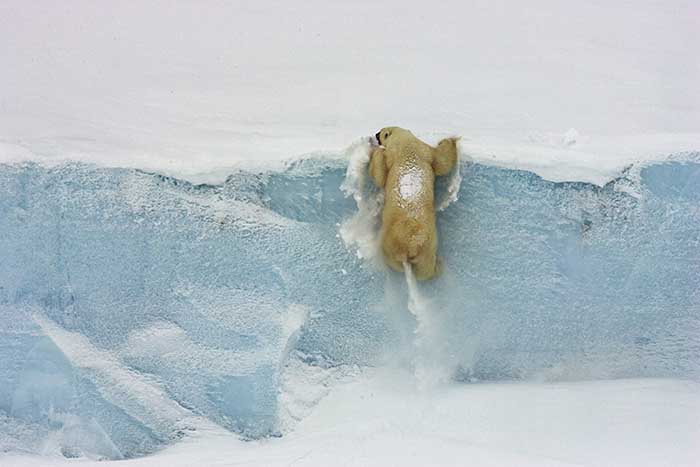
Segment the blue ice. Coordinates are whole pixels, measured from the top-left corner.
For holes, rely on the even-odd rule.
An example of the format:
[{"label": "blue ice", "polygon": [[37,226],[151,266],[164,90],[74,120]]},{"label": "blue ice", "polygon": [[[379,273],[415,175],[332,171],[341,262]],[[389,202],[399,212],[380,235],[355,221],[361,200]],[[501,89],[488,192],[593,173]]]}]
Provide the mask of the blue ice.
[{"label": "blue ice", "polygon": [[[342,242],[338,227],[357,212],[356,202],[341,191],[347,164],[334,159],[312,158],[298,161],[281,171],[233,173],[222,185],[200,185],[144,171],[69,164],[49,168],[30,163],[0,166],[0,402],[0,450],[60,453],[66,457],[125,458],[147,454],[201,426],[203,419],[250,438],[279,435],[280,374],[288,358],[302,359],[308,366],[379,365],[410,358],[421,351],[412,339],[416,319],[408,312],[404,277],[375,267]],[[431,308],[430,354],[458,381],[643,377],[700,378],[700,157],[689,153],[675,161],[631,168],[603,187],[583,183],[547,181],[530,172],[462,163],[460,198],[437,217],[445,273],[434,282],[419,285]],[[436,190],[447,189],[442,179]]]}]

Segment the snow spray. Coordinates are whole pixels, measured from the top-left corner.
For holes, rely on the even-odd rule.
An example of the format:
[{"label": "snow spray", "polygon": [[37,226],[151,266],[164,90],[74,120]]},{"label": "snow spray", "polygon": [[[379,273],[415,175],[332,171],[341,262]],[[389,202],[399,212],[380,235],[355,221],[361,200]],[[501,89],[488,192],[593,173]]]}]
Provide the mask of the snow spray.
[{"label": "snow spray", "polygon": [[368,138],[364,138],[350,146],[346,153],[349,157],[349,161],[345,179],[340,188],[345,193],[346,197],[352,196],[358,207],[357,213],[340,225],[339,232],[342,239],[347,248],[355,248],[358,258],[367,260],[376,265],[380,255],[380,219],[384,196],[383,191],[367,186],[368,173],[367,168],[372,147]]},{"label": "snow spray", "polygon": [[[355,249],[356,255],[379,269],[387,270],[382,260],[380,235],[381,215],[384,199],[383,191],[372,187],[368,180],[368,165],[373,147],[369,138],[363,138],[350,146],[346,152],[349,161],[345,179],[340,188],[347,197],[353,196],[358,208],[358,212],[339,226],[339,235],[348,249]],[[454,369],[445,356],[446,345],[440,320],[445,318],[439,313],[438,306],[425,296],[421,292],[410,264],[406,263],[404,268],[408,294],[407,308],[415,320],[412,339],[405,344],[410,345],[413,357],[409,363],[418,382],[419,387],[425,388],[439,384],[449,379]],[[462,179],[458,162],[448,177],[447,188],[440,201],[436,203],[436,209],[441,212],[457,200]],[[398,305],[393,299],[385,304],[390,307]],[[391,282],[387,280],[386,287],[391,287]]]},{"label": "snow spray", "polygon": [[412,363],[414,375],[418,382],[419,387],[423,389],[443,383],[451,377],[451,370],[446,363],[442,350],[444,349],[440,329],[440,315],[436,313],[436,307],[428,298],[421,293],[410,263],[403,264],[408,293],[408,309],[415,319],[416,323],[413,344],[415,351],[414,358]]}]

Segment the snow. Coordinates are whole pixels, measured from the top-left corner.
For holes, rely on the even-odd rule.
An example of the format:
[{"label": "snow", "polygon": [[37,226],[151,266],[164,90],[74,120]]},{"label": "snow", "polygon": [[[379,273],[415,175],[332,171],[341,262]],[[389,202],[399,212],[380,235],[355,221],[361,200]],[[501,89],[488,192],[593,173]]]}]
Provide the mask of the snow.
[{"label": "snow", "polygon": [[415,201],[421,191],[423,184],[423,173],[417,166],[410,166],[400,173],[399,178],[398,192],[401,199],[408,201]]},{"label": "snow", "polygon": [[[446,1],[429,5],[395,0],[345,3],[317,0],[296,4],[267,0],[250,4],[211,2],[206,5],[160,1],[101,5],[85,0],[66,3],[10,0],[0,6],[0,161],[33,159],[51,163],[68,159],[94,162],[113,167],[137,167],[195,180],[222,181],[234,165],[263,166],[319,150],[340,155],[350,142],[389,124],[401,125],[435,144],[441,136],[462,135],[464,156],[563,178],[600,182],[632,161],[700,148],[700,75],[697,2],[589,2],[573,6],[556,0],[473,2]],[[581,133],[574,145],[569,128]]]},{"label": "snow", "polygon": [[367,186],[374,186],[369,179],[367,168],[370,159],[371,147],[367,141],[358,141],[347,150],[348,158],[348,164],[344,180],[340,187],[346,197],[352,197],[357,206],[357,212],[339,226],[339,234],[347,248],[355,249],[358,258],[373,261],[379,257],[380,247],[380,238],[378,234],[380,226],[380,219],[384,195],[381,190],[370,191]]},{"label": "snow", "polygon": [[[397,370],[367,370],[361,374],[334,385],[313,412],[301,422],[293,433],[278,439],[243,442],[228,434],[214,430],[200,430],[191,437],[153,456],[117,462],[122,466],[249,465],[283,466],[364,465],[370,466],[431,465],[607,466],[696,466],[700,450],[697,440],[700,435],[700,387],[697,382],[659,379],[640,379],[560,383],[447,384],[418,390],[411,375]],[[110,462],[93,462],[0,453],[1,465],[16,467],[76,465],[109,466]]]},{"label": "snow", "polygon": [[[92,459],[143,456],[122,461],[123,465],[697,465],[700,431],[698,251],[700,118],[700,43],[697,35],[700,6],[694,1],[585,2],[574,4],[554,0],[420,3],[403,1],[309,2],[68,2],[6,0],[0,6],[0,319],[0,465],[97,465]],[[458,134],[461,166],[438,184],[439,229],[447,268],[441,279],[426,287],[383,273],[377,237],[383,195],[367,181],[368,136],[388,125],[404,126],[429,143]],[[416,191],[410,176],[400,188],[408,198]]]},{"label": "snow", "polygon": [[582,137],[573,144],[567,144],[564,134],[547,134],[546,135],[530,136],[522,140],[514,140],[506,136],[476,139],[464,138],[459,142],[459,148],[463,159],[490,165],[531,171],[550,181],[582,181],[602,186],[619,175],[624,169],[634,164],[640,165],[669,160],[670,156],[690,152],[696,152],[700,142],[697,135],[685,134],[661,135],[661,134]]}]

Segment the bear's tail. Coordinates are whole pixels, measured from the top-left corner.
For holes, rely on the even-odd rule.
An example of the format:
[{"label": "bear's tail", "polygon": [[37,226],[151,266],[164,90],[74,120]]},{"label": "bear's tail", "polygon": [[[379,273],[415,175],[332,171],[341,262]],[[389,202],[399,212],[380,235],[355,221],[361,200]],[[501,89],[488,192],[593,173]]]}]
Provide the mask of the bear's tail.
[{"label": "bear's tail", "polygon": [[391,240],[389,243],[393,246],[394,252],[394,260],[400,263],[412,263],[421,252],[423,245],[428,241],[428,233],[424,225],[414,218],[405,218],[394,223],[389,233]]}]

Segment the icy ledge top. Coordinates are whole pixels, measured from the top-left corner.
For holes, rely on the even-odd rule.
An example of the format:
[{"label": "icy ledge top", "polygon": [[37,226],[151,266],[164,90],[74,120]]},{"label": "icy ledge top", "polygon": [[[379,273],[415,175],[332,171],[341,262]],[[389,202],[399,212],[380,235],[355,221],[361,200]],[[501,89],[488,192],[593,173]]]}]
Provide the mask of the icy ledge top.
[{"label": "icy ledge top", "polygon": [[[596,137],[581,135],[574,129],[561,134],[539,134],[524,136],[470,136],[464,131],[459,145],[461,159],[490,165],[531,171],[550,181],[579,181],[592,183],[601,186],[618,176],[623,169],[632,164],[683,158],[683,153],[700,151],[700,133],[658,134]],[[32,150],[21,144],[0,141],[0,163],[36,162],[50,166],[72,161],[86,162],[108,167],[138,168],[157,172],[198,183],[220,184],[234,169],[263,170],[281,170],[293,161],[310,157],[321,157],[336,160],[348,159],[348,151],[339,142],[329,138],[303,138],[291,137],[286,140],[272,141],[263,138],[259,141],[251,140],[234,145],[231,153],[216,151],[210,153],[186,155],[173,153],[169,151],[146,153],[102,147],[79,148],[69,144],[59,151],[56,147],[47,152]],[[433,145],[447,134],[436,133],[416,134]],[[326,149],[308,151],[313,147],[318,148],[319,141]]]}]

